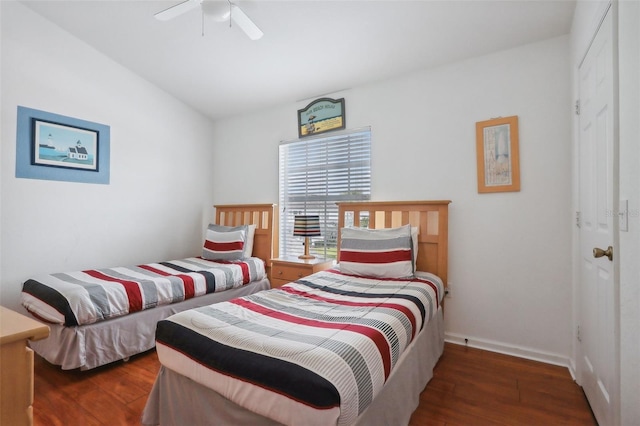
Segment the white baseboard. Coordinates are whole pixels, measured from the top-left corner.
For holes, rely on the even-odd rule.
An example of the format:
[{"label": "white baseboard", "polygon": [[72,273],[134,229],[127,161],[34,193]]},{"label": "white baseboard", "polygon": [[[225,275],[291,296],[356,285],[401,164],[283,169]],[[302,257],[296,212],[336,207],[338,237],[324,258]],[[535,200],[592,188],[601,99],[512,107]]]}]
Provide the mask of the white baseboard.
[{"label": "white baseboard", "polygon": [[536,350],[529,348],[505,344],[503,343],[446,332],[445,335],[445,341],[451,343],[504,354],[518,357],[564,367],[568,368],[570,373],[575,381],[575,369],[572,369],[572,365],[571,361],[568,357],[546,352]]},{"label": "white baseboard", "polygon": [[575,361],[574,359],[570,359],[569,362],[568,368],[571,375],[574,381],[576,381],[579,385],[580,383],[577,379],[576,366]]}]

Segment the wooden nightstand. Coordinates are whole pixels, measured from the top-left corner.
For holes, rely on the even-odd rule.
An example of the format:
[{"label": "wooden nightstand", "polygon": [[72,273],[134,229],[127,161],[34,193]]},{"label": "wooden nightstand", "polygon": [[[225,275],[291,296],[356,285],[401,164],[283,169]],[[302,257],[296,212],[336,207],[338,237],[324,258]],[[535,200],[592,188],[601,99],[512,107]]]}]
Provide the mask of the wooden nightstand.
[{"label": "wooden nightstand", "polygon": [[37,340],[45,338],[49,335],[49,327],[37,321],[16,312],[0,306],[0,363],[2,367],[0,377],[0,425],[32,425],[33,421],[32,409],[34,386],[34,364],[33,352],[27,345],[27,339]]},{"label": "wooden nightstand", "polygon": [[289,257],[284,257],[276,258],[271,260],[271,288],[277,288],[288,283],[312,274],[316,272],[329,269],[334,265],[334,261],[330,259],[319,258],[311,259],[300,259],[294,256]]}]

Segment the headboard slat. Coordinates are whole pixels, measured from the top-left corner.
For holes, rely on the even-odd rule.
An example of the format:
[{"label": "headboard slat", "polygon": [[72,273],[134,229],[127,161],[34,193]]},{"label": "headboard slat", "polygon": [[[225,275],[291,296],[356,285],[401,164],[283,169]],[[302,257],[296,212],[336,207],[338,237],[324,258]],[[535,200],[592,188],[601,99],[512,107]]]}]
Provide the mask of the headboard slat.
[{"label": "headboard slat", "polygon": [[447,286],[448,264],[448,205],[452,202],[448,200],[439,200],[437,201],[402,201],[382,202],[378,201],[366,202],[343,202],[337,203],[339,208],[338,225],[338,253],[340,248],[340,230],[345,227],[345,217],[351,215],[354,219],[354,226],[359,227],[361,213],[366,212],[369,218],[368,227],[374,229],[386,228],[410,224],[418,227],[418,247],[417,269],[438,275]]}]

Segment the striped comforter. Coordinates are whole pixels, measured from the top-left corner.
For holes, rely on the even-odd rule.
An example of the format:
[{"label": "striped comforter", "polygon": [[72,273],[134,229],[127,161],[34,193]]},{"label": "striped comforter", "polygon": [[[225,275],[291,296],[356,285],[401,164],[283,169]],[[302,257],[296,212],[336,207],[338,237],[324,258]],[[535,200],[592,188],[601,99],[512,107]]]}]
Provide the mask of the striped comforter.
[{"label": "striped comforter", "polygon": [[158,323],[156,335],[156,346],[159,359],[164,366],[212,389],[243,407],[284,424],[351,424],[375,398],[406,350],[426,323],[436,314],[443,294],[442,282],[434,276],[409,280],[354,277],[330,269],[275,289],[176,314]]},{"label": "striped comforter", "polygon": [[89,324],[129,314],[138,311],[178,302],[202,295],[238,287],[253,281],[261,280],[266,277],[264,261],[258,258],[251,258],[240,261],[212,261],[194,257],[178,260],[133,266],[60,273],[35,277],[24,282],[21,297],[21,304],[33,315],[47,322],[69,326]]}]

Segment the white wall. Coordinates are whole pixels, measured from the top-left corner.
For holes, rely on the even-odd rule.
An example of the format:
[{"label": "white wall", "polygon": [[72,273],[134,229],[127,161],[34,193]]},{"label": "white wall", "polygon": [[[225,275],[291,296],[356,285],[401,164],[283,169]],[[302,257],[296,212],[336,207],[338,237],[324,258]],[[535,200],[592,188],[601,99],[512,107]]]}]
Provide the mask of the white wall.
[{"label": "white wall", "polygon": [[[210,165],[213,128],[211,122],[168,95],[18,3],[2,1],[0,5],[2,19],[1,180],[1,302],[4,307],[17,308],[21,284],[27,277],[37,274],[165,260],[197,254],[202,244],[203,224],[209,220],[214,183]],[[111,181],[109,185],[100,185],[15,178],[16,140],[16,110],[19,105],[105,124],[111,126]]]},{"label": "white wall", "polygon": [[619,41],[619,67],[620,164],[620,200],[628,200],[629,208],[629,231],[620,233],[620,335],[621,363],[620,367],[621,379],[621,424],[630,425],[640,421],[640,405],[637,400],[640,393],[640,261],[640,184],[640,105],[640,3],[636,0],[619,1],[618,33]]},{"label": "white wall", "polygon": [[[446,309],[446,329],[450,340],[469,339],[469,344],[564,364],[570,358],[571,286],[571,187],[570,183],[571,107],[569,76],[569,38],[561,37],[368,86],[331,94],[334,98],[345,97],[347,128],[371,125],[373,138],[372,169],[373,200],[450,199],[450,257],[449,276],[453,292]],[[215,202],[278,202],[277,146],[280,141],[297,138],[296,110],[308,104],[308,100],[230,119],[216,123],[216,145],[212,165],[215,181],[228,183],[215,189]],[[519,115],[522,191],[515,193],[477,194],[475,123],[496,116]]]}]

